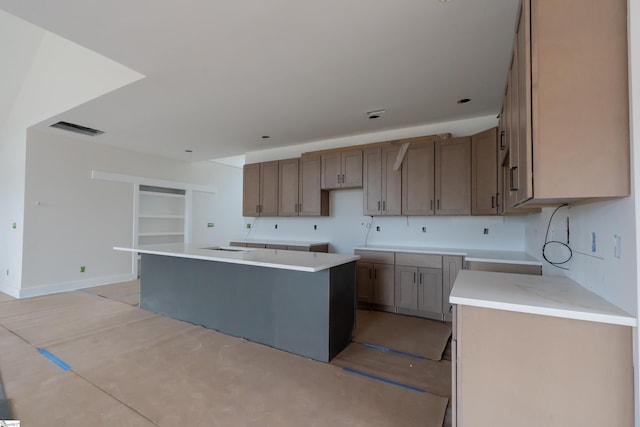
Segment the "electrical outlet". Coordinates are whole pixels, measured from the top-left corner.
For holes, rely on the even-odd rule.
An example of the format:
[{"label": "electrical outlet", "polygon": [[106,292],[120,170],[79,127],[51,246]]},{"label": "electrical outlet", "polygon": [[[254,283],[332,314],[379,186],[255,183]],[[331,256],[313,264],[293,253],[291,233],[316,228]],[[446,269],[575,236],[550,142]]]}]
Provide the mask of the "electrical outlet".
[{"label": "electrical outlet", "polygon": [[379,231],[377,232],[381,231],[381,230],[380,226],[376,226],[376,231]]},{"label": "electrical outlet", "polygon": [[278,226],[276,223],[274,226],[274,229],[277,229],[278,227]]},{"label": "electrical outlet", "polygon": [[489,230],[488,228],[484,228],[483,233],[484,235],[488,235],[489,234]]},{"label": "electrical outlet", "polygon": [[246,229],[250,229],[251,228],[251,224],[246,224]]},{"label": "electrical outlet", "polygon": [[315,230],[317,230],[317,225],[314,225],[313,228]]},{"label": "electrical outlet", "polygon": [[12,223],[12,228],[15,229],[17,228],[17,224],[15,223],[16,222]]},{"label": "electrical outlet", "polygon": [[83,273],[85,272],[85,266],[80,266],[80,272]]},{"label": "electrical outlet", "polygon": [[208,228],[212,228],[214,227],[214,223],[208,223],[207,226]]},{"label": "electrical outlet", "polygon": [[621,236],[619,235],[614,235],[614,257],[617,258],[621,258]]},{"label": "electrical outlet", "polygon": [[425,233],[426,233],[427,230],[426,227],[422,227],[422,232]]}]

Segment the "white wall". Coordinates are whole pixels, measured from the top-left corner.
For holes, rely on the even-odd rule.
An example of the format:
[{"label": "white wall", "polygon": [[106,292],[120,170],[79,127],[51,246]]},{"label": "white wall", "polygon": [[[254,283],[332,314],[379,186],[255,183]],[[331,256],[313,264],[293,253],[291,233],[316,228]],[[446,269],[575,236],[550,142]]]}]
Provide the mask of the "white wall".
[{"label": "white wall", "polygon": [[[134,184],[91,179],[92,170],[215,187],[219,191],[213,195],[193,194],[200,214],[195,217],[193,239],[200,242],[223,243],[242,236],[241,201],[242,174],[240,169],[209,162],[187,163],[125,151],[76,138],[30,130],[27,145],[23,273],[20,296],[28,296],[115,282],[132,278],[132,258],[130,254],[114,251],[112,246],[129,246],[133,244],[133,222]],[[216,223],[212,230],[203,229],[202,220]],[[86,266],[86,272],[80,273],[80,266]]]},{"label": "white wall", "polygon": [[[248,153],[245,155],[246,163],[252,163],[298,157],[303,153],[307,152],[387,141],[413,137],[446,133],[451,133],[453,137],[471,135],[490,128],[498,124],[496,116],[485,116],[476,118],[432,124],[372,133],[356,135],[279,148],[267,149]],[[269,146],[267,141],[264,146]]]},{"label": "white wall", "polygon": [[[21,283],[23,242],[26,136],[28,127],[49,117],[142,77],[141,75],[108,59],[8,14],[0,12],[0,35],[4,35],[2,45],[3,58],[2,75],[2,100],[0,106],[0,194],[4,206],[0,211],[0,272],[0,290],[16,296]],[[17,228],[10,227],[14,222]]]}]

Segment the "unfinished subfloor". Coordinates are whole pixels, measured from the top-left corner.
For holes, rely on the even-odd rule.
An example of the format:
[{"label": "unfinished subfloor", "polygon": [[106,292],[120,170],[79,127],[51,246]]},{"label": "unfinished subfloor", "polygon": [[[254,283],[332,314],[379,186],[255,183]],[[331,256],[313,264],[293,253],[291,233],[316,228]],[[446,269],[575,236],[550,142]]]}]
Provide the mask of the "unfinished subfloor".
[{"label": "unfinished subfloor", "polygon": [[[14,417],[29,426],[236,426],[442,426],[448,399],[437,394],[446,394],[447,385],[442,383],[442,373],[431,389],[417,391],[352,373],[335,364],[320,363],[184,322],[172,319],[137,308],[132,283],[86,290],[20,300],[0,298],[0,373]],[[440,364],[417,376],[423,382],[445,369]],[[356,360],[361,349],[356,346],[343,359]],[[368,358],[370,366],[378,367],[382,360]],[[428,362],[415,363],[416,368]]]}]

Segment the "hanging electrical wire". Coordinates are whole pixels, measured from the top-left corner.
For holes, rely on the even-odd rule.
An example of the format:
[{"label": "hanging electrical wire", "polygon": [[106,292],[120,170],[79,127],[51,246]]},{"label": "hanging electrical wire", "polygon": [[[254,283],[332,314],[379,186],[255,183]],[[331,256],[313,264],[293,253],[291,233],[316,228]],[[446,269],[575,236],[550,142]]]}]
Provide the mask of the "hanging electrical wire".
[{"label": "hanging electrical wire", "polygon": [[[573,255],[573,252],[570,246],[566,243],[556,240],[548,240],[548,237],[552,220],[554,216],[559,209],[569,205],[564,204],[557,207],[553,212],[550,217],[545,235],[545,240],[542,249],[542,255],[545,261],[546,261],[553,266],[565,270],[570,270],[567,268],[560,265],[565,264],[570,261]],[[558,245],[567,249],[569,254],[567,258],[561,261],[552,261],[547,257],[546,250],[550,245]]]}]

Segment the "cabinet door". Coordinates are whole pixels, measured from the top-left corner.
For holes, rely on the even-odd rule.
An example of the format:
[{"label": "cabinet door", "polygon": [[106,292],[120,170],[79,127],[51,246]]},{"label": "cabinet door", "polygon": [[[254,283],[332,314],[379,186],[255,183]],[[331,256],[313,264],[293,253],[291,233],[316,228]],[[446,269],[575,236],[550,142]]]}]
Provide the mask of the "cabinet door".
[{"label": "cabinet door", "polygon": [[279,162],[276,161],[261,163],[260,176],[260,216],[278,216],[278,196],[279,192],[278,188],[279,182]]},{"label": "cabinet door", "polygon": [[530,74],[525,71],[531,69],[530,56],[530,29],[529,8],[524,3],[519,17],[516,36],[516,43],[517,81],[518,103],[514,106],[517,110],[519,120],[517,126],[514,130],[518,136],[518,163],[517,178],[518,188],[515,203],[522,203],[532,197],[532,162],[531,117],[527,112],[531,103],[531,85]]},{"label": "cabinet door", "polygon": [[395,266],[395,306],[403,308],[417,310],[418,308],[418,287],[417,280],[418,268],[409,266]]},{"label": "cabinet door", "polygon": [[443,290],[442,273],[442,269],[436,268],[418,268],[418,310],[436,313],[442,313],[442,294]]},{"label": "cabinet door", "polygon": [[449,296],[458,273],[462,268],[462,257],[456,256],[443,256],[442,285],[442,310],[444,315],[444,319],[448,321],[452,321],[452,306],[449,302]]},{"label": "cabinet door", "polygon": [[299,192],[298,184],[299,176],[299,161],[297,157],[293,159],[281,160],[279,162],[279,197],[278,216],[298,216],[299,204],[298,198]]},{"label": "cabinet door", "polygon": [[471,153],[470,138],[465,137],[440,141],[436,141],[435,152],[436,160],[435,164],[436,172],[436,215],[469,215],[471,211]]},{"label": "cabinet door", "polygon": [[382,187],[382,175],[381,152],[380,148],[367,149],[363,151],[364,159],[363,206],[363,215],[381,215],[382,209],[382,197],[381,193]]},{"label": "cabinet door", "polygon": [[393,168],[401,147],[395,146],[386,146],[381,149],[382,175],[382,187],[381,191],[382,197],[382,215],[401,215],[401,190],[402,178],[401,167],[395,170]]},{"label": "cabinet door", "polygon": [[298,186],[299,187],[298,204],[298,216],[329,216],[329,195],[327,191],[321,190],[321,158],[318,156],[303,156],[300,160],[300,174]]},{"label": "cabinet door", "polygon": [[394,269],[395,271],[394,265],[374,264],[374,271],[373,294],[373,302],[376,304],[388,306],[394,306],[395,296],[394,284],[395,278]]},{"label": "cabinet door", "polygon": [[365,302],[369,303],[373,302],[373,264],[358,262],[356,265],[356,297],[359,302]]},{"label": "cabinet door", "polygon": [[349,150],[341,153],[341,188],[359,188],[363,186],[363,154],[362,150]]},{"label": "cabinet door", "polygon": [[321,188],[326,190],[340,188],[341,168],[341,156],[339,152],[335,152],[333,153],[321,155]]},{"label": "cabinet door", "polygon": [[260,163],[244,165],[243,170],[243,205],[242,214],[243,216],[254,217],[259,216],[260,194]]},{"label": "cabinet door", "polygon": [[406,154],[402,167],[402,215],[416,215],[425,216],[434,214],[434,207],[435,201],[434,192],[435,186],[434,181],[435,175],[434,166],[435,162],[434,153],[434,142],[428,142],[410,146]]},{"label": "cabinet door", "polygon": [[497,186],[497,129],[493,128],[472,136],[471,140],[472,160],[472,202],[471,211],[472,215],[497,215],[496,199],[498,191]]}]

